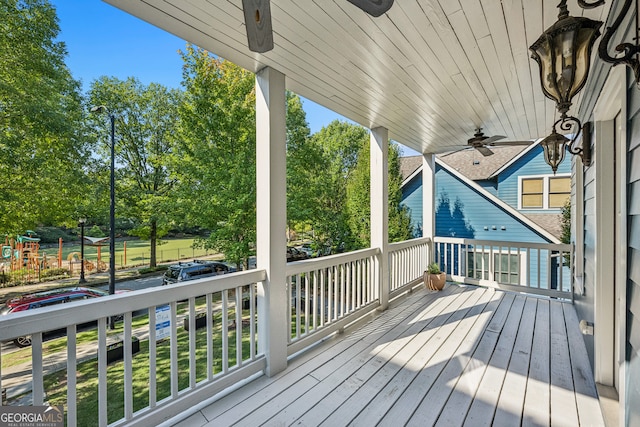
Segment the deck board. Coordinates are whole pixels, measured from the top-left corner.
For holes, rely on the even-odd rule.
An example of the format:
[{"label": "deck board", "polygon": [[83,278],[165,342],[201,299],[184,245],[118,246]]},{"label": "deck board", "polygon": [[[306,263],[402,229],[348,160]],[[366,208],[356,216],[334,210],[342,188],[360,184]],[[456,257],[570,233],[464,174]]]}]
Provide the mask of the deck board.
[{"label": "deck board", "polygon": [[260,425],[272,426],[411,425],[524,425],[603,425],[596,391],[573,306],[569,303],[470,286],[448,285],[443,292],[422,291],[416,292],[377,316],[364,326],[334,337],[291,361],[287,370],[271,378],[262,377],[229,394],[182,422],[179,426]]},{"label": "deck board", "polygon": [[549,313],[549,302],[540,298],[538,302],[533,341],[533,349],[531,357],[523,417],[522,422],[523,426],[550,426],[550,392],[549,388],[550,380],[550,336]]}]

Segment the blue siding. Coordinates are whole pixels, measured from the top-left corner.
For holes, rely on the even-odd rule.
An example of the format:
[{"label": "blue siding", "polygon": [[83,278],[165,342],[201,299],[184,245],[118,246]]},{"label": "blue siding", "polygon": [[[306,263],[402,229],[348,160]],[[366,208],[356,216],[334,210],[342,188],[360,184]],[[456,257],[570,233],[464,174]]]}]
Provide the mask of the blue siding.
[{"label": "blue siding", "polygon": [[[538,145],[520,158],[498,176],[498,197],[515,209],[518,209],[518,186],[519,176],[551,175],[552,171],[549,165],[545,162],[542,148]],[[557,174],[567,174],[571,173],[571,157],[568,153],[563,162],[559,165]],[[529,212],[542,213],[560,213],[560,209],[550,210],[532,210]]]},{"label": "blue siding", "polygon": [[475,181],[476,183],[477,184],[490,193],[495,196],[498,196],[498,187],[497,180],[478,180],[480,181]]},{"label": "blue siding", "polygon": [[410,209],[411,223],[412,224],[414,237],[422,237],[423,206],[422,203],[423,199],[422,182],[422,174],[419,173],[409,182],[402,187],[402,204],[406,206]]},{"label": "blue siding", "polygon": [[484,240],[495,240],[521,242],[529,242],[548,243],[548,240],[495,204],[489,199],[464,183],[444,169],[438,166],[436,170],[436,236],[463,237]]}]

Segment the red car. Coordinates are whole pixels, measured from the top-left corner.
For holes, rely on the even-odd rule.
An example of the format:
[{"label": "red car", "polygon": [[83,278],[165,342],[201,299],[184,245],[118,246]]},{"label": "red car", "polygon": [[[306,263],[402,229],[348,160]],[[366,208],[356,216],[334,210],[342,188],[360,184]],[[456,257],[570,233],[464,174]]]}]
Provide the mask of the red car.
[{"label": "red car", "polygon": [[[109,295],[109,293],[99,289],[80,287],[72,287],[68,288],[63,288],[45,291],[28,294],[8,300],[4,305],[0,307],[0,315],[5,315],[12,313],[69,302],[105,296]],[[31,345],[31,336],[23,336],[13,340],[14,344],[19,347],[26,347]]]}]

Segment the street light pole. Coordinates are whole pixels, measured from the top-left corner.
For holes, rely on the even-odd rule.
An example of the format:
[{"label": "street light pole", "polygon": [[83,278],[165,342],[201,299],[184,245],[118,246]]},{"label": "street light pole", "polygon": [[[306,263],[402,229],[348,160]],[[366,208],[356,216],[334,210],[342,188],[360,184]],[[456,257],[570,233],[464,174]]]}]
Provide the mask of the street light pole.
[{"label": "street light pole", "polygon": [[110,170],[110,233],[109,237],[110,243],[110,255],[109,278],[109,294],[115,294],[115,175],[114,171],[115,167],[115,114],[109,114],[111,127],[111,142],[110,153],[111,157]]},{"label": "street light pole", "polygon": [[110,229],[109,238],[110,242],[109,249],[110,254],[109,273],[109,294],[115,294],[115,171],[115,115],[108,110],[104,105],[92,107],[90,111],[93,113],[107,113],[110,120],[110,182]]},{"label": "street light pole", "polygon": [[79,283],[80,284],[86,283],[85,277],[84,252],[84,229],[86,221],[85,217],[79,219],[79,224],[81,231],[81,263]]}]

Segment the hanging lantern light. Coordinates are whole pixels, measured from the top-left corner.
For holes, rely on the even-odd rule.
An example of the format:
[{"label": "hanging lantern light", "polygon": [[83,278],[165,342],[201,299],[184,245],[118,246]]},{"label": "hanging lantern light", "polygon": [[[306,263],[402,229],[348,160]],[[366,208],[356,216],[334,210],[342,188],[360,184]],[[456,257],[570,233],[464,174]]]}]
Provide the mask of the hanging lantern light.
[{"label": "hanging lantern light", "polygon": [[557,22],[547,29],[530,48],[533,59],[539,64],[541,83],[544,94],[555,101],[559,112],[564,116],[571,106],[573,97],[581,90],[585,83],[589,72],[591,52],[596,38],[600,35],[599,29],[603,22],[581,17],[569,16],[565,0],[557,6],[560,10]]},{"label": "hanging lantern light", "polygon": [[545,161],[550,165],[555,175],[560,164],[564,159],[565,155],[565,144],[570,140],[563,135],[559,134],[553,129],[552,133],[541,141],[540,143],[543,149]]}]

